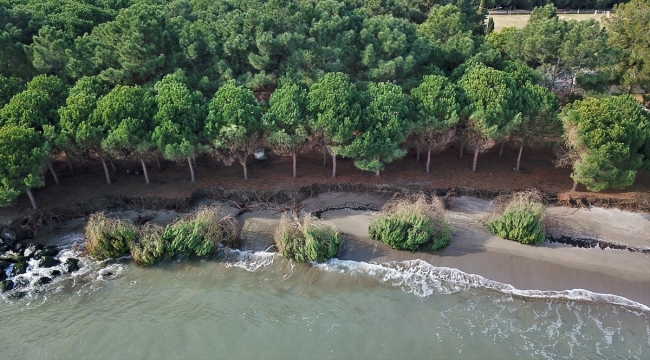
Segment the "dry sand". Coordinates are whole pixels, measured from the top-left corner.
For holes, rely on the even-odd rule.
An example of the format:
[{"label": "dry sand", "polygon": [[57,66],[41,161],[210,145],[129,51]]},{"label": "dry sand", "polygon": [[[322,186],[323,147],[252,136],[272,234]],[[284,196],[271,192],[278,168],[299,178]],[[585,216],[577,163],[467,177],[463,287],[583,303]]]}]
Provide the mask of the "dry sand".
[{"label": "dry sand", "polygon": [[[637,252],[596,248],[584,249],[561,244],[545,243],[539,246],[528,246],[493,236],[480,221],[489,207],[489,202],[465,197],[458,199],[448,213],[454,232],[453,243],[443,250],[432,253],[411,253],[393,250],[388,245],[368,239],[367,226],[375,213],[346,210],[324,212],[322,218],[335,224],[342,231],[355,236],[345,243],[338,258],[362,261],[381,262],[422,259],[436,266],[456,268],[467,273],[479,274],[489,279],[512,285],[520,289],[553,290],[584,289],[599,293],[619,295],[650,306],[650,255]],[[598,236],[602,231],[620,228],[646,230],[647,218],[638,214],[622,214],[617,210],[599,209],[595,214],[599,215],[612,213],[616,216],[592,218],[594,213],[586,213],[579,215],[590,220],[574,230],[586,228]],[[631,229],[623,239],[635,239]],[[601,227],[591,228],[591,223],[599,223]],[[616,235],[616,231],[612,230],[610,235]],[[333,202],[334,195],[328,199]],[[378,203],[383,199],[375,199]]]}]

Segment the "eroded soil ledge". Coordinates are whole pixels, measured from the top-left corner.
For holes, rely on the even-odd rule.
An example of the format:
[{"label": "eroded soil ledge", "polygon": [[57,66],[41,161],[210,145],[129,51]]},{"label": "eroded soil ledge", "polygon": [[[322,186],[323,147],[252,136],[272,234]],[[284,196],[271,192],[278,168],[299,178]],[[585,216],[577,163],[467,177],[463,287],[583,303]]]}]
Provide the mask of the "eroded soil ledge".
[{"label": "eroded soil ledge", "polygon": [[[283,204],[287,210],[304,200],[326,193],[364,193],[378,195],[388,199],[401,197],[409,194],[420,193],[448,198],[456,196],[468,196],[489,200],[509,192],[477,189],[460,187],[443,189],[437,188],[425,188],[417,186],[402,187],[384,184],[344,183],[325,183],[288,189],[263,191],[230,189],[220,186],[214,186],[196,190],[188,197],[182,198],[151,196],[109,196],[71,205],[33,211],[25,215],[17,216],[8,223],[0,226],[1,234],[8,230],[16,234],[16,241],[37,236],[40,230],[55,226],[69,220],[85,217],[94,212],[105,210],[172,210],[180,212],[187,212],[202,200],[207,199],[230,202],[244,212],[255,206],[263,206],[273,204]],[[587,195],[583,193],[566,192],[559,194],[544,193],[546,201],[550,204],[571,207],[587,207],[594,206],[646,212],[650,212],[650,194],[637,193],[631,198],[610,197],[599,194]],[[638,249],[592,239],[581,239],[564,236],[548,238],[550,241],[563,243],[581,247],[606,247],[648,253],[650,249]],[[311,213],[317,216],[326,211],[342,208],[370,210],[377,211],[376,206],[344,205],[334,208],[320,209]]]}]

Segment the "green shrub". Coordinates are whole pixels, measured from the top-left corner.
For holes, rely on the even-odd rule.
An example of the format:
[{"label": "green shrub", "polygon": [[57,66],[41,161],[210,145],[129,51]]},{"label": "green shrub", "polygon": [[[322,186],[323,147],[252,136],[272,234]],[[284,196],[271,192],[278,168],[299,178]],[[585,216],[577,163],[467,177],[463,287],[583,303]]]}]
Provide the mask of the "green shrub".
[{"label": "green shrub", "polygon": [[171,256],[178,254],[185,256],[206,256],[216,251],[220,243],[230,246],[234,243],[237,238],[237,221],[231,216],[227,216],[223,218],[219,217],[219,208],[202,208],[192,215],[167,226],[161,236],[163,241],[169,243],[168,251]]},{"label": "green shrub", "polygon": [[106,217],[104,213],[97,213],[91,215],[89,220],[85,228],[86,246],[86,251],[93,257],[100,260],[128,255],[130,249],[130,245],[136,238],[138,232],[135,225],[127,221],[109,218]]},{"label": "green shrub", "polygon": [[340,234],[336,228],[332,225],[318,220],[310,216],[299,218],[283,215],[274,236],[275,243],[278,249],[283,256],[301,262],[311,261],[314,262],[323,262],[336,256],[340,250],[341,244]]},{"label": "green shrub", "polygon": [[546,235],[545,226],[545,208],[541,201],[541,194],[531,191],[514,194],[504,200],[501,199],[496,202],[496,213],[488,223],[487,226],[490,232],[504,239],[513,240],[525,244],[531,244],[535,245],[544,241]]},{"label": "green shrub", "polygon": [[164,228],[162,226],[150,224],[147,224],[141,228],[138,234],[138,239],[130,244],[130,253],[135,263],[142,266],[155,264],[165,259],[169,254],[168,252],[169,244],[163,237]]},{"label": "green shrub", "polygon": [[451,229],[444,215],[444,207],[441,201],[436,198],[429,202],[423,195],[412,199],[393,201],[386,204],[382,209],[382,213],[369,224],[368,231],[372,239],[381,241],[389,245],[394,249],[403,250],[414,252],[420,249],[422,245],[427,245],[428,250],[437,250],[447,246],[451,243]]}]

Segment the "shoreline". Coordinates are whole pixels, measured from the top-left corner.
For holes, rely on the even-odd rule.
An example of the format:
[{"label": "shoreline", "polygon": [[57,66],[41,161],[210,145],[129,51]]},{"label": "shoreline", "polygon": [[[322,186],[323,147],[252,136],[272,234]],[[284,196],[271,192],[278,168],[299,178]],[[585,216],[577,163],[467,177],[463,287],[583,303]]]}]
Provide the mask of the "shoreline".
[{"label": "shoreline", "polygon": [[[337,259],[379,264],[383,263],[420,260],[437,267],[452,268],[520,289],[540,291],[563,291],[575,289],[584,289],[596,293],[617,295],[650,306],[650,240],[644,242],[631,235],[625,236],[617,228],[641,228],[650,223],[650,215],[601,209],[595,213],[554,206],[550,212],[565,214],[554,223],[563,225],[549,229],[549,236],[584,234],[590,220],[602,223],[601,229],[594,228],[590,236],[600,236],[599,241],[615,244],[620,248],[579,247],[546,241],[538,246],[530,246],[499,238],[489,233],[481,221],[489,206],[489,200],[462,196],[447,200],[449,207],[447,213],[454,231],[452,245],[440,251],[411,253],[391,249],[388,245],[368,239],[367,223],[382,205],[397,194],[388,191],[383,193],[327,192],[304,199],[292,206],[320,216],[324,220],[334,223],[347,236]],[[279,220],[279,212],[290,208],[268,203],[258,206],[248,202],[244,207],[233,202],[215,200],[210,197],[202,197],[190,204],[194,208],[203,205],[221,204],[222,208],[238,218],[241,228],[240,250],[264,251],[273,246],[272,234]],[[111,211],[134,221],[141,217],[163,225],[190,209],[180,212],[169,210],[152,211],[122,208]],[[42,234],[35,239],[58,245],[65,243],[64,235],[74,240],[71,229],[64,226],[47,234]],[[69,223],[79,231],[84,222],[79,215]],[[221,193],[226,197],[243,196],[241,193]],[[643,250],[633,251],[620,250],[621,246]],[[603,214],[613,215],[609,224]],[[634,223],[624,223],[626,218]]]}]

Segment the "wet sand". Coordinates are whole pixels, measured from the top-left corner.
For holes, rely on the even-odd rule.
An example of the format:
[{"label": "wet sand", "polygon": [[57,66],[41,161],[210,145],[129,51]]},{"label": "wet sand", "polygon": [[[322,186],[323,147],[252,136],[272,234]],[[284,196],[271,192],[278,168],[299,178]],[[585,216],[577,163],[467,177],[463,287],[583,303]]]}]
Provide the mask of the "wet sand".
[{"label": "wet sand", "polygon": [[[379,263],[417,259],[425,260],[435,266],[455,268],[467,273],[478,274],[489,279],[512,285],[519,289],[542,290],[556,290],[585,289],[593,292],[619,295],[650,306],[650,255],[621,250],[593,248],[587,249],[546,242],[538,246],[530,246],[492,236],[480,221],[484,217],[489,206],[488,202],[476,199],[460,198],[448,213],[454,233],[452,244],[441,251],[412,253],[394,250],[381,242],[371,240],[367,233],[367,226],[375,213],[346,210],[330,211],[323,213],[322,219],[334,223],[340,230],[354,236],[345,242],[338,258]],[[588,229],[591,233],[603,237],[601,230],[608,230],[628,226],[643,231],[645,218],[641,216],[628,218],[621,214],[611,217],[601,217],[585,222],[580,221],[575,223]],[[618,240],[629,243],[634,237],[635,232],[631,231]],[[600,223],[600,228],[591,228],[591,223]],[[605,212],[610,210],[598,209],[595,213]],[[580,228],[571,227],[577,235]],[[616,235],[617,231],[611,231],[609,235]],[[575,210],[555,208],[563,211]],[[606,241],[612,239],[605,236]]]}]

